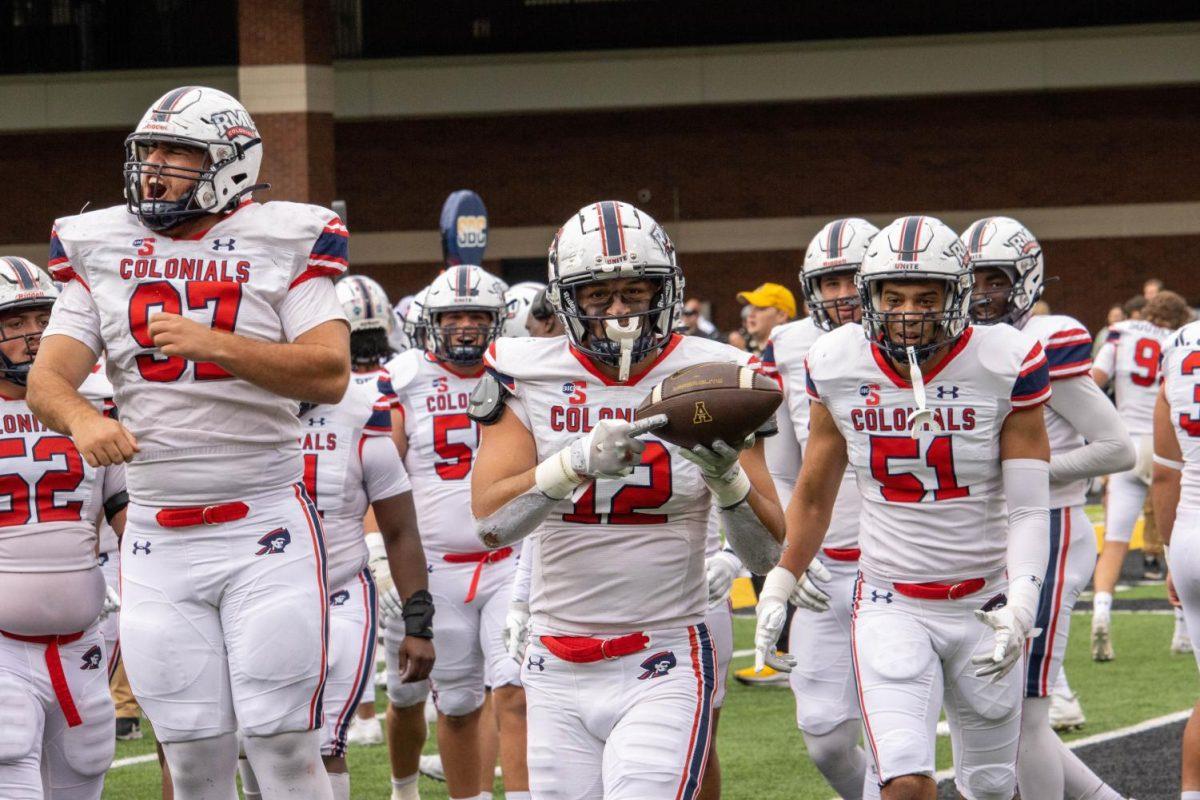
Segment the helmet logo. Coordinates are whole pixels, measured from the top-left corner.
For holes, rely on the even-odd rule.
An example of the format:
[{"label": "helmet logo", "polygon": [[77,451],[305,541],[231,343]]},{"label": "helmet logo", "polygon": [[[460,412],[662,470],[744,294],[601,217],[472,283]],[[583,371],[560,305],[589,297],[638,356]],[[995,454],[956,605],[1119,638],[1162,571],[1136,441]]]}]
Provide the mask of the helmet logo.
[{"label": "helmet logo", "polygon": [[1009,238],[1006,243],[1023,256],[1031,253],[1039,248],[1038,243],[1027,230],[1022,229]]},{"label": "helmet logo", "polygon": [[655,225],[650,232],[650,236],[652,240],[667,259],[673,262],[674,258],[675,249],[672,243],[661,226]]},{"label": "helmet logo", "polygon": [[231,141],[240,136],[255,138],[258,134],[252,119],[247,111],[243,109],[230,109],[213,113],[210,121],[217,129],[219,136]]}]

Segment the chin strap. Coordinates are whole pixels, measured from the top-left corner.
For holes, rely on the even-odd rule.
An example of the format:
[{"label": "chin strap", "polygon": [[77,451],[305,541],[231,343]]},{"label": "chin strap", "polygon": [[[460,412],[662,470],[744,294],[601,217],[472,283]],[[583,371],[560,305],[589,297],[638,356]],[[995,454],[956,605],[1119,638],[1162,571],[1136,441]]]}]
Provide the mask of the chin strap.
[{"label": "chin strap", "polygon": [[910,380],[913,386],[914,393],[917,409],[910,417],[910,436],[916,440],[922,431],[934,430],[941,431],[941,427],[935,420],[931,411],[926,408],[926,394],[923,376],[916,355],[915,347],[907,347],[906,349],[910,372]]},{"label": "chin strap", "polygon": [[631,371],[633,347],[639,336],[641,327],[640,320],[636,318],[626,318],[622,319],[605,319],[605,332],[609,339],[618,343],[620,348],[619,357],[619,371],[618,380],[622,382],[627,380]]}]

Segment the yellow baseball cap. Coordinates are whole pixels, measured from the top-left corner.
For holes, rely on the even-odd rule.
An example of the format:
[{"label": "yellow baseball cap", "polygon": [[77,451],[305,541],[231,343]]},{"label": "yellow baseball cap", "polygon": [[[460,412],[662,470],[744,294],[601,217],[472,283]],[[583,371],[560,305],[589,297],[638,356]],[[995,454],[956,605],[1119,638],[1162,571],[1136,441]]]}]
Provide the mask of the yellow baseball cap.
[{"label": "yellow baseball cap", "polygon": [[737,296],[740,302],[760,307],[772,307],[782,310],[791,318],[796,317],[796,302],[793,294],[789,289],[782,285],[774,283],[764,283],[752,291],[746,292],[740,292]]}]

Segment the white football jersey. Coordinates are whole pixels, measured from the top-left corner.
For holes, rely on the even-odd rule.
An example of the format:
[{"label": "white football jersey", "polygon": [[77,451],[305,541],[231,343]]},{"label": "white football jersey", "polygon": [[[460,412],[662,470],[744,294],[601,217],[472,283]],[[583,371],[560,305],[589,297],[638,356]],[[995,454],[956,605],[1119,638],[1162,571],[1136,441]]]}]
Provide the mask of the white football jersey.
[{"label": "white football jersey", "polygon": [[364,568],[368,560],[363,521],[370,503],[410,491],[408,478],[391,438],[390,404],[379,401],[374,383],[352,382],[341,402],[335,405],[303,406],[301,416],[303,464],[303,482],[324,521],[329,586],[340,586]]},{"label": "white football jersey", "polygon": [[124,506],[125,470],[123,465],[93,469],[79,453],[70,438],[48,429],[34,415],[24,400],[0,398],[0,461],[4,473],[0,478],[0,572],[59,572],[85,570],[97,564],[97,524],[107,503],[115,503],[112,514]]},{"label": "white football jersey", "polygon": [[[805,359],[811,346],[826,332],[817,326],[810,317],[776,327],[763,353],[763,371],[777,378],[783,390],[792,428],[803,452],[809,436],[809,397],[806,387]],[[836,500],[829,528],[824,541],[825,548],[850,550],[857,547],[861,501],[852,468],[848,466]],[[788,498],[780,498],[786,509]]]},{"label": "white football jersey", "polygon": [[329,278],[346,270],[347,232],[332,211],[309,205],[275,202],[245,204],[201,234],[182,240],[148,230],[123,205],[57,220],[52,236],[50,266],[56,278],[69,284],[55,306],[46,335],[63,334],[82,341],[98,354],[104,351],[122,421],[139,441],[140,451],[128,467],[129,493],[135,502],[152,506],[197,505],[235,500],[252,487],[257,493],[287,486],[300,478],[298,404],[231,375],[217,365],[161,355],[148,334],[149,318],[157,312],[177,313],[213,328],[268,342],[287,342],[330,319],[345,319]]},{"label": "white football jersey", "polygon": [[[538,530],[539,548],[533,567],[530,602],[534,629],[538,634],[595,635],[682,627],[701,623],[706,612],[705,557],[711,498],[698,467],[678,456],[678,448],[649,435],[641,437],[646,444],[641,463],[627,478],[589,481],[558,504]],[[705,362],[752,363],[753,355],[702,337],[673,336],[651,367],[623,384],[606,376],[563,338],[501,338],[490,347],[484,364],[509,392],[508,407],[535,436],[538,460],[547,458],[606,418],[632,419],[635,410],[654,386],[681,368]]]},{"label": "white football jersey", "polygon": [[1161,377],[1160,369],[1161,351],[1174,332],[1143,320],[1125,320],[1110,326],[1107,339],[1095,358],[1095,367],[1108,375],[1113,385],[1118,412],[1132,435],[1150,435],[1153,430],[1153,409]]},{"label": "white football jersey", "polygon": [[445,554],[478,552],[484,549],[477,536],[471,510],[470,475],[480,438],[479,425],[467,415],[469,396],[485,372],[482,365],[469,376],[458,375],[426,350],[410,350],[399,355],[386,364],[402,417],[408,447],[404,459],[412,483],[414,503],[419,517],[422,543],[429,561],[440,561]]},{"label": "white football jersey", "polygon": [[[1048,364],[1050,381],[1069,379],[1091,380],[1091,360],[1092,338],[1083,324],[1073,318],[1062,315],[1029,316],[1020,330],[1041,342]],[[1086,444],[1085,439],[1066,419],[1054,410],[1054,395],[1044,407],[1045,423],[1052,455],[1069,452]],[[1050,481],[1050,508],[1063,508],[1084,504],[1089,480]]]},{"label": "white football jersey", "polygon": [[850,466],[854,468],[863,503],[859,536],[862,570],[870,579],[897,582],[953,581],[994,575],[1004,569],[1006,561],[1007,517],[1000,458],[1000,429],[1011,410],[1035,407],[1050,398],[1047,360],[1039,342],[1006,324],[968,328],[939,363],[924,373],[928,407],[941,430],[910,436],[909,419],[915,408],[914,391],[878,347],[866,340],[860,325],[846,324],[816,341],[807,356],[809,396],[826,405],[846,441]]},{"label": "white football jersey", "polygon": [[1163,370],[1166,398],[1170,406],[1172,420],[1185,464],[1182,474],[1182,483],[1179,507],[1200,511],[1200,320],[1184,326],[1168,343],[1163,356]]}]

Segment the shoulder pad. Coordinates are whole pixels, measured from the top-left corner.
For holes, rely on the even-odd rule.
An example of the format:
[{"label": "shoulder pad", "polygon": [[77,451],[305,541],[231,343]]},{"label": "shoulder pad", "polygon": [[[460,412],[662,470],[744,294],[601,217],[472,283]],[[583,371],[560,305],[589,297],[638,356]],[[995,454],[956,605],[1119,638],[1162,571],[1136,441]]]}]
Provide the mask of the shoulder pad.
[{"label": "shoulder pad", "polygon": [[505,400],[509,392],[494,375],[488,372],[482,378],[470,394],[467,414],[473,420],[483,425],[490,425],[496,423],[499,419],[505,406]]}]

